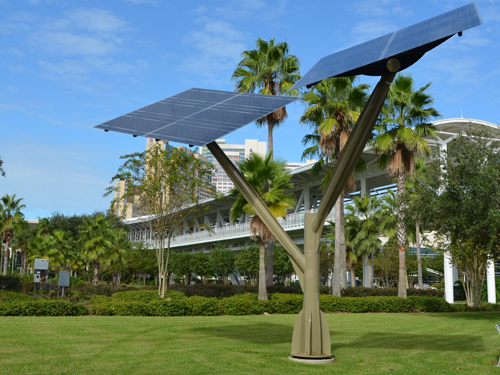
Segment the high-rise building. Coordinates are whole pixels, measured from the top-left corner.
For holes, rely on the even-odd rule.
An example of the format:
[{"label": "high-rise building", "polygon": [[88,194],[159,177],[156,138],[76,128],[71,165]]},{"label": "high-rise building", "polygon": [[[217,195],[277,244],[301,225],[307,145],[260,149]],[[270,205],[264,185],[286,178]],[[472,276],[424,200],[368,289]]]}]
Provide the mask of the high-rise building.
[{"label": "high-rise building", "polygon": [[[246,139],[244,145],[240,144],[226,144],[224,139],[218,139],[216,142],[222,150],[234,164],[242,161],[249,156],[255,153],[264,157],[266,154],[267,143],[252,139]],[[212,177],[212,182],[215,186],[217,192],[226,192],[234,186],[232,182],[218,162],[212,155],[206,146],[200,146],[200,153],[208,159],[215,167],[214,173]]]},{"label": "high-rise building", "polygon": [[[143,208],[141,208],[139,195],[129,196],[124,199],[119,199],[126,193],[127,185],[124,181],[115,181],[115,190],[114,197],[116,202],[115,211],[116,215],[121,216],[123,215],[126,219],[149,214],[149,212],[145,212]],[[199,188],[196,193],[198,199],[203,200],[212,197],[213,193],[216,189],[212,182],[212,175],[207,175],[204,177],[207,187]],[[174,147],[170,145],[168,141],[151,138],[147,138],[146,151],[156,145],[160,145],[163,150],[168,150],[174,148]],[[200,154],[184,147],[179,147],[178,149],[190,154],[195,158],[200,160],[203,162],[208,162],[208,159]]]}]

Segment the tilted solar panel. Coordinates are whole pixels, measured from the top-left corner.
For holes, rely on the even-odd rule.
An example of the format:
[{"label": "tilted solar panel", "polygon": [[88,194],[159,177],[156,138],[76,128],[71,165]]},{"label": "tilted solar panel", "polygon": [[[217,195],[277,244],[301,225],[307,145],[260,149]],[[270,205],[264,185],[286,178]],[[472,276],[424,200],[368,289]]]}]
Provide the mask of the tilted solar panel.
[{"label": "tilted solar panel", "polygon": [[399,60],[400,66],[396,71],[404,70],[420,59],[423,55],[455,34],[482,24],[482,20],[475,2],[405,28],[322,58],[290,89],[294,89],[304,86],[310,87],[326,78],[333,77],[350,76],[363,74],[367,75],[380,76],[391,73],[387,66],[388,59],[395,57]]},{"label": "tilted solar panel", "polygon": [[207,144],[232,132],[282,107],[294,102],[298,98],[290,97],[253,94],[193,88],[96,126],[96,128],[147,137],[200,146]]}]

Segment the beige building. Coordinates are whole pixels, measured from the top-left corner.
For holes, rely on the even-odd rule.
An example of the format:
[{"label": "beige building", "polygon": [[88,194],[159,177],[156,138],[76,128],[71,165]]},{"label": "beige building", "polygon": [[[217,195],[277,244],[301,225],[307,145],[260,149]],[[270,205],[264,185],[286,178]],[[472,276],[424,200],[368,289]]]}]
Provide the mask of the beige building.
[{"label": "beige building", "polygon": [[[125,195],[127,187],[125,181],[115,181],[115,191],[114,196],[115,202],[118,202],[114,208],[115,212],[117,216],[124,216],[124,218],[128,219],[149,214],[140,207],[140,195],[129,196],[124,199],[119,199]],[[197,192],[197,199],[202,200],[213,197],[215,190],[215,186],[212,182],[212,176],[208,175],[204,178],[208,188],[200,188]],[[173,148],[168,141],[161,140],[157,140],[153,138],[147,138],[147,142],[146,149],[148,150],[152,147],[159,144],[163,150],[167,150]],[[200,154],[188,149],[184,147],[178,147],[183,151],[192,155],[196,158],[204,162],[208,162],[208,159]]]},{"label": "beige building", "polygon": [[[263,142],[253,139],[246,139],[244,144],[226,144],[225,139],[218,139],[216,142],[222,150],[234,164],[242,161],[249,156],[255,153],[264,157],[266,154],[267,142]],[[232,182],[220,165],[210,152],[207,147],[203,146],[199,148],[201,153],[205,158],[215,166],[214,173],[212,177],[212,181],[216,188],[216,192],[227,192],[234,186]]]}]

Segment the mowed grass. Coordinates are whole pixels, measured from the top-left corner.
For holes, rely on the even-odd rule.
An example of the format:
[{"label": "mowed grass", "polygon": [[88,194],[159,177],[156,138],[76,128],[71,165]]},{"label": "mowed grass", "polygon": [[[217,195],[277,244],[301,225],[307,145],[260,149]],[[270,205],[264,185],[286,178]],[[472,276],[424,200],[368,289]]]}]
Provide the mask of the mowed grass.
[{"label": "mowed grass", "polygon": [[329,365],[310,365],[288,361],[295,315],[226,316],[208,317],[108,317],[96,316],[74,317],[0,317],[0,374],[290,374],[489,374],[500,374],[500,368],[495,367],[500,353],[500,337],[494,325],[500,323],[500,313],[389,314],[385,313],[365,314],[326,314],[332,338],[332,350],[337,362]]}]

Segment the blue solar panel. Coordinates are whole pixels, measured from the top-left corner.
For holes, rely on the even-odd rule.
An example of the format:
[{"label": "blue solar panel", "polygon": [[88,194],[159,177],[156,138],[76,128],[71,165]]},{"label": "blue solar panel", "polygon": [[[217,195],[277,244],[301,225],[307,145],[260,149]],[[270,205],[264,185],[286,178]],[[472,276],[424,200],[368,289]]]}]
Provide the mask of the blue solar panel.
[{"label": "blue solar panel", "polygon": [[290,97],[263,95],[203,89],[191,89],[96,126],[96,128],[129,134],[201,146],[207,144],[271,113],[276,110],[293,102],[298,98]]},{"label": "blue solar panel", "polygon": [[482,24],[482,20],[475,2],[467,5],[405,28],[358,45],[325,57],[313,66],[291,89],[295,89],[304,86],[311,86],[326,78],[357,75],[361,74],[377,76],[390,73],[387,67],[387,61],[393,57],[397,58],[401,65],[399,71],[406,69],[421,58],[425,53],[443,42],[455,34]]}]

